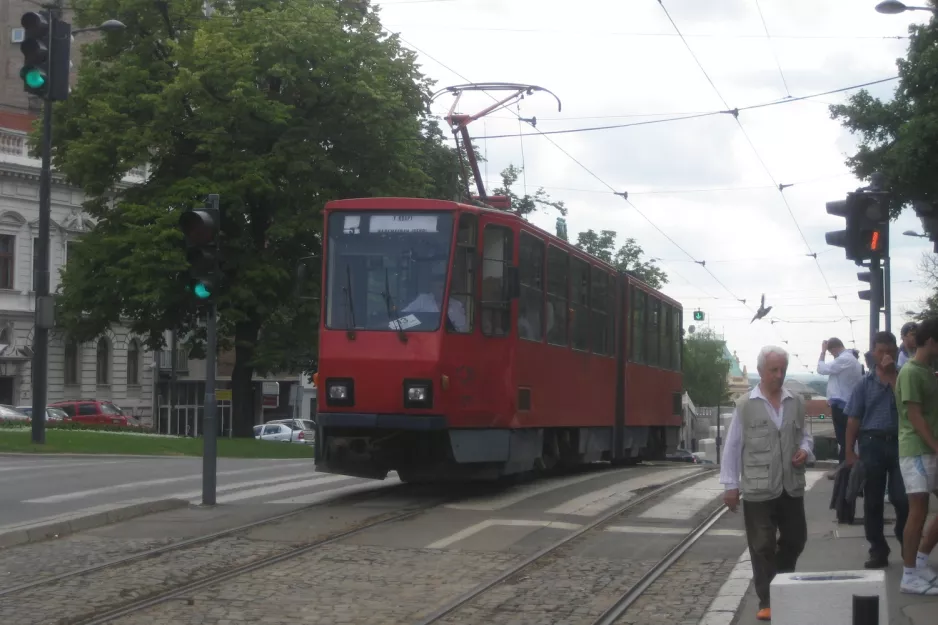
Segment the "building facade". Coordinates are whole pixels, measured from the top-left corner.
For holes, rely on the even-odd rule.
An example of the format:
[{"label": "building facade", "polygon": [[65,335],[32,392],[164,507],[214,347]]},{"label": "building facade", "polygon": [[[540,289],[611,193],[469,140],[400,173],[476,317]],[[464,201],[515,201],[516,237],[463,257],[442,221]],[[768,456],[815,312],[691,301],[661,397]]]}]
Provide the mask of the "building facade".
[{"label": "building facade", "polygon": [[[34,270],[37,260],[39,205],[39,161],[28,156],[26,136],[31,124],[31,116],[19,113],[0,112],[0,404],[27,405],[32,402],[31,367],[35,305]],[[102,338],[86,343],[75,343],[59,329],[50,333],[48,384],[48,403],[69,399],[95,399],[112,401],[128,412],[147,421],[152,417],[155,354],[147,352],[142,341],[122,325],[113,325]],[[72,247],[92,225],[82,210],[83,194],[54,175],[51,198],[50,291],[54,293],[59,286],[62,269],[67,265]],[[143,170],[137,170],[124,181],[129,184],[142,180]]]}]

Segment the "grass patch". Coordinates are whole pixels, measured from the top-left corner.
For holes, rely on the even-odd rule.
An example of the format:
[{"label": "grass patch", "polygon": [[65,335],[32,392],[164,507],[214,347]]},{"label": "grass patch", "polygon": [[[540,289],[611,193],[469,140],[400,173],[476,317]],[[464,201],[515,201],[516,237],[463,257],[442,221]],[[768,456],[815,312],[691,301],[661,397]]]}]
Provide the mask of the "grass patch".
[{"label": "grass patch", "polygon": [[[118,433],[80,430],[60,430],[48,429],[46,433],[46,445],[36,445],[31,442],[31,433],[27,430],[0,430],[0,452],[43,453],[111,454],[177,456],[202,456],[202,438],[189,438],[168,436],[122,435]],[[218,438],[218,456],[232,458],[313,458],[314,452],[312,445],[305,444],[259,441],[252,438],[244,439]]]}]

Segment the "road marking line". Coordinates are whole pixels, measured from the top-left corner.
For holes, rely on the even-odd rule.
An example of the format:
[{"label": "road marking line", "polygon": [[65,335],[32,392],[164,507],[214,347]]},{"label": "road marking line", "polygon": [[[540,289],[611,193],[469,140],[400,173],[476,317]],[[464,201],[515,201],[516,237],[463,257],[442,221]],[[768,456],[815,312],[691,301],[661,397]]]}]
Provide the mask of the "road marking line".
[{"label": "road marking line", "polygon": [[[234,491],[245,488],[254,487],[271,484],[283,484],[285,478],[281,475],[280,477],[268,478],[243,482],[238,482],[216,487],[216,493]],[[185,499],[189,500],[193,503],[201,503],[201,499],[202,489],[197,490],[193,490],[167,495],[168,498]],[[325,474],[316,478],[311,478],[311,481],[321,482],[326,478],[331,476]]]},{"label": "road marking line", "polygon": [[102,462],[87,462],[67,463],[45,464],[24,464],[12,466],[0,466],[0,472],[21,471],[31,471],[41,469],[47,469],[70,468],[84,466],[95,466],[120,463],[122,461],[104,461]]},{"label": "road marking line", "polygon": [[344,494],[365,491],[378,490],[401,484],[400,479],[388,477],[382,482],[376,484],[371,480],[365,483],[351,485],[329,489],[315,493],[306,495],[268,502],[270,504],[313,504],[318,503],[332,499]]},{"label": "road marking line", "polygon": [[352,477],[339,475],[332,475],[305,480],[284,482],[282,477],[279,484],[270,486],[264,486],[247,490],[240,491],[217,498],[217,503],[225,503],[258,497],[267,495],[295,490],[301,490],[312,486],[313,487],[329,483],[357,479]]},{"label": "road marking line", "polygon": [[426,546],[427,549],[441,549],[453,544],[494,526],[551,528],[551,529],[574,530],[580,529],[582,525],[558,521],[490,519],[473,525],[447,537],[436,541]]},{"label": "road marking line", "polygon": [[692,518],[702,509],[716,498],[723,494],[724,488],[720,483],[720,475],[715,475],[692,485],[679,492],[640,514],[640,518],[648,518],[682,520],[687,520]]},{"label": "road marking line", "polygon": [[637,489],[657,484],[661,484],[698,471],[698,469],[675,469],[662,471],[626,480],[598,490],[577,497],[547,511],[546,513],[582,516],[596,516],[606,510],[623,503],[634,497]]},{"label": "road marking line", "polygon": [[568,486],[607,476],[620,474],[631,469],[621,469],[609,471],[600,471],[584,475],[561,478],[551,479],[538,483],[521,486],[500,494],[484,498],[475,499],[466,503],[446,504],[446,508],[465,510],[492,511],[505,508],[527,499]]},{"label": "road marking line", "polygon": [[[104,487],[26,500],[22,503],[58,503],[71,500],[84,498],[100,494],[128,490],[132,490],[142,487],[156,486],[194,480],[202,478],[201,471],[193,474],[179,477],[165,478],[134,482],[127,482]],[[223,471],[217,471],[216,476],[222,476],[237,475],[247,473],[259,473],[267,471],[280,471],[284,469],[304,466],[308,467],[310,463],[297,463]]]},{"label": "road marking line", "polygon": [[[693,528],[668,527],[652,526],[609,526],[604,531],[616,533],[655,534],[680,535],[688,534]],[[722,536],[745,537],[745,531],[733,529],[711,529],[705,534],[709,536]]]}]

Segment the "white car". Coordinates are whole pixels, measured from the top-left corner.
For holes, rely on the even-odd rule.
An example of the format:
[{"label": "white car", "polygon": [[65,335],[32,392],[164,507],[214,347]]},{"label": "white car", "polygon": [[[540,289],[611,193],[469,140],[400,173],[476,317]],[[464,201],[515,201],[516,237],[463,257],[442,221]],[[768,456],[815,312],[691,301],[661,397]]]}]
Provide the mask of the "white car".
[{"label": "white car", "polygon": [[298,426],[293,426],[283,423],[266,423],[268,424],[254,426],[254,435],[257,440],[305,444],[314,442],[312,436],[308,439],[305,431]]}]

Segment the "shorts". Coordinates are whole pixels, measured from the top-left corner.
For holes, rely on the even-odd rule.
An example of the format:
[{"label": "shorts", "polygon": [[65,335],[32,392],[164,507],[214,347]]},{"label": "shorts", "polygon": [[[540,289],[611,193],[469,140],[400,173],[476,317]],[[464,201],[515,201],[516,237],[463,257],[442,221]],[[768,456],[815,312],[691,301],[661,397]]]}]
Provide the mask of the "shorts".
[{"label": "shorts", "polygon": [[907,494],[928,493],[938,491],[938,456],[930,454],[899,458],[899,465]]}]

